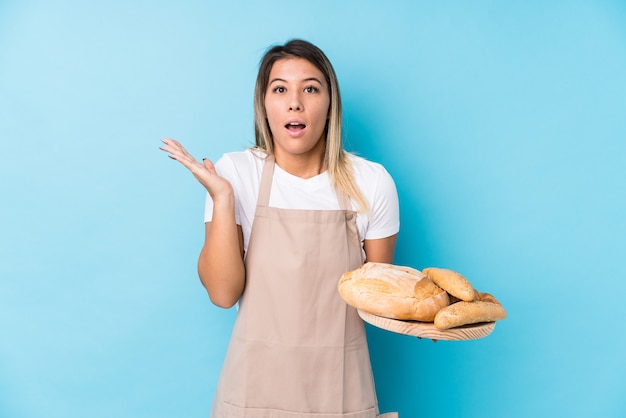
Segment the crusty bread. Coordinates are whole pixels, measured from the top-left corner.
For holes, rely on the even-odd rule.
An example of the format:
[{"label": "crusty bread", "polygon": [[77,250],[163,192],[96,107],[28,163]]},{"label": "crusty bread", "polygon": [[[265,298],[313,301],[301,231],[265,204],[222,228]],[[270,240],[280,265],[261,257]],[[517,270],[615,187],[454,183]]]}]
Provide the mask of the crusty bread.
[{"label": "crusty bread", "polygon": [[501,303],[492,295],[488,293],[482,292],[478,292],[477,290],[476,295],[476,300],[477,300],[494,303],[494,304],[501,305]]},{"label": "crusty bread", "polygon": [[443,308],[437,313],[434,319],[434,325],[440,329],[447,329],[464,325],[485,322],[491,322],[505,319],[507,315],[505,310],[496,298],[487,293],[477,292],[478,299],[472,302],[460,301]]},{"label": "crusty bread", "polygon": [[432,280],[437,285],[445,290],[451,295],[463,301],[469,302],[475,300],[475,292],[470,282],[462,275],[452,270],[433,267],[422,269],[423,274]]},{"label": "crusty bread", "polygon": [[381,263],[375,263],[369,262],[357,269],[346,273],[342,276],[338,284],[338,291],[341,296],[349,305],[375,315],[396,319],[432,322],[439,310],[449,304],[449,295],[420,272],[413,268]]}]

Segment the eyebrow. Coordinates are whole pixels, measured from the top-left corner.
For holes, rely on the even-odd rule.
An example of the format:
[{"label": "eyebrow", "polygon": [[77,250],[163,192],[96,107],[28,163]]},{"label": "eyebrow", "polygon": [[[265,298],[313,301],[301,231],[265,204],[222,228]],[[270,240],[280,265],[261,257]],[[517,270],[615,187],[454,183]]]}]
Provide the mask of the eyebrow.
[{"label": "eyebrow", "polygon": [[[323,85],[323,84],[320,79],[319,79],[315,77],[309,77],[302,80],[303,82],[314,81],[315,81],[321,85]],[[274,78],[268,83],[271,84],[275,82],[281,82],[286,83],[288,82],[284,79],[280,78]]]}]

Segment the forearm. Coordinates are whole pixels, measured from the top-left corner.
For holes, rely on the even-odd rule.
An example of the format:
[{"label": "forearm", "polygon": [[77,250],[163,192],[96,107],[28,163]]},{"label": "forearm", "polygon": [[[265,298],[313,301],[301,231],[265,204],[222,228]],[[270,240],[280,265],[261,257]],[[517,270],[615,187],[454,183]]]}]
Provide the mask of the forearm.
[{"label": "forearm", "polygon": [[212,222],[206,223],[206,238],[198,262],[198,272],[201,280],[208,293],[211,300],[215,305],[226,308],[233,306],[238,300],[243,291],[245,283],[245,270],[243,260],[243,247],[240,229],[235,222],[234,202],[222,205],[215,203]]},{"label": "forearm", "polygon": [[364,240],[364,248],[366,255],[366,262],[393,263],[395,249],[397,237],[397,233],[389,237],[380,239],[368,240]]}]

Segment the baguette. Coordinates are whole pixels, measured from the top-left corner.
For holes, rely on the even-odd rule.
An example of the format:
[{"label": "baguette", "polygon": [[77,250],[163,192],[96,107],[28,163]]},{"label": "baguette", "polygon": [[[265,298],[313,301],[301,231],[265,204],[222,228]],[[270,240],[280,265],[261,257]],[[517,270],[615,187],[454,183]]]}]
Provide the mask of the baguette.
[{"label": "baguette", "polygon": [[346,273],[342,276],[338,284],[339,293],[346,303],[356,308],[372,314],[394,319],[432,322],[437,312],[449,304],[449,297],[447,293],[416,269],[388,264],[369,262],[357,269]]},{"label": "baguette", "polygon": [[453,296],[463,301],[470,302],[474,300],[476,294],[470,282],[462,275],[452,270],[433,267],[425,268],[422,272],[436,284]]},{"label": "baguette", "polygon": [[505,310],[496,298],[487,293],[477,292],[478,300],[472,302],[460,301],[452,304],[440,310],[436,315],[434,319],[434,324],[437,328],[442,330],[469,324],[485,322],[491,322],[505,319],[507,315]]}]

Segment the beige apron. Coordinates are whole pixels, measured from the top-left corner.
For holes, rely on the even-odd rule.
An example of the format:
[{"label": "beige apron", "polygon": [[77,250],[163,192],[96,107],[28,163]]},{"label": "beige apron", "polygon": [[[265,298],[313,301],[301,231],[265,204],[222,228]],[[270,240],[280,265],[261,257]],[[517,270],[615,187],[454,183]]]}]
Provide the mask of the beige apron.
[{"label": "beige apron", "polygon": [[345,304],[337,293],[337,283],[342,274],[361,265],[361,248],[356,225],[356,215],[343,193],[339,199],[341,210],[293,210],[268,207],[274,164],[273,157],[268,157],[265,161],[246,260],[246,288],[239,302],[239,310],[213,404],[212,418],[287,418],[304,417],[331,418],[335,417],[372,418],[379,415],[363,322],[353,308]]}]

